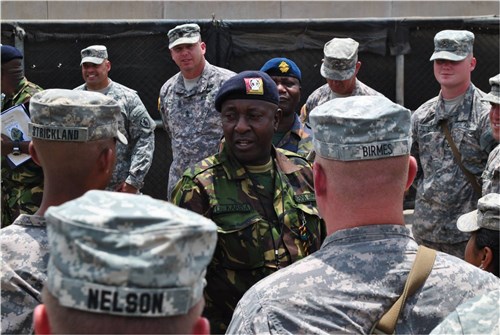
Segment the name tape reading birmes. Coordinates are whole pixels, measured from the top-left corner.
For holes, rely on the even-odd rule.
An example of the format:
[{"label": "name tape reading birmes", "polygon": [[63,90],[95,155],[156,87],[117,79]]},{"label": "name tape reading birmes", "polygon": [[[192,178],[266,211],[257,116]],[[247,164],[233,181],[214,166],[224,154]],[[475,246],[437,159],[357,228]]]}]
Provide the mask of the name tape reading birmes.
[{"label": "name tape reading birmes", "polygon": [[331,150],[331,155],[340,159],[349,161],[350,160],[355,160],[378,159],[386,157],[397,156],[409,154],[409,144],[407,140],[398,140],[400,141],[382,142],[378,142],[367,144],[339,145],[329,145],[330,149],[325,150]]}]

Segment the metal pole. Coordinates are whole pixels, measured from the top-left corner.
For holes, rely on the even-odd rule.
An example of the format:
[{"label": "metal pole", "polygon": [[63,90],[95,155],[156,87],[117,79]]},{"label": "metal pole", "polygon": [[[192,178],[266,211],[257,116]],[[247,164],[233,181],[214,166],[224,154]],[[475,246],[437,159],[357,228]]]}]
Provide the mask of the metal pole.
[{"label": "metal pole", "polygon": [[396,103],[400,104],[400,105],[404,106],[404,55],[396,55],[396,85],[395,89],[396,97]]}]

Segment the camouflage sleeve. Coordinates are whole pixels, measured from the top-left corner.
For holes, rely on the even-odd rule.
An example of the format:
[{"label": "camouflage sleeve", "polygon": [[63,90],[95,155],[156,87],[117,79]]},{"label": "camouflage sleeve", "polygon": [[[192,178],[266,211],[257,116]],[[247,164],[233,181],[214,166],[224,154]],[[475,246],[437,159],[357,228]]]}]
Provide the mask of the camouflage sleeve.
[{"label": "camouflage sleeve", "polygon": [[2,334],[12,333],[17,334],[27,334],[32,333],[32,314],[35,307],[41,303],[41,291],[48,275],[45,274],[49,257],[47,240],[44,227],[32,229],[28,232],[17,225],[12,225],[1,230],[0,240],[1,250],[1,327]]},{"label": "camouflage sleeve", "polygon": [[230,323],[225,334],[269,334],[273,332],[281,334],[287,333],[286,329],[274,329],[276,328],[272,320],[268,316],[268,314],[262,306],[258,299],[259,294],[251,288],[239,301],[235,309]]},{"label": "camouflage sleeve", "polygon": [[178,206],[192,211],[202,215],[206,217],[210,218],[210,214],[209,211],[210,209],[208,197],[204,191],[202,186],[197,184],[195,180],[189,177],[184,175],[179,181],[176,185],[172,193],[171,202]]},{"label": "camouflage sleeve", "polygon": [[33,320],[32,315],[34,309],[41,301],[40,292],[35,289],[8,266],[2,257],[1,292],[1,324],[2,334],[29,334],[33,332],[32,323]]},{"label": "camouflage sleeve", "polygon": [[158,111],[162,120],[163,125],[164,129],[169,137],[170,137],[170,132],[168,124],[168,111],[166,107],[166,100],[170,85],[169,86],[170,79],[168,82],[164,84],[160,90],[159,96],[158,99]]},{"label": "camouflage sleeve", "polygon": [[480,112],[480,117],[479,124],[478,128],[480,132],[479,138],[480,148],[489,154],[496,146],[497,142],[493,136],[492,130],[490,124],[490,120],[489,115],[490,107],[488,103],[481,114]]},{"label": "camouflage sleeve", "polygon": [[154,120],[150,117],[144,105],[138,96],[135,93],[133,99],[130,103],[133,108],[129,115],[129,124],[128,128],[129,136],[129,140],[133,146],[131,154],[131,163],[128,176],[125,181],[139,190],[144,184],[144,180],[146,175],[149,170],[152,163],[155,145],[155,138],[154,136],[155,124]]}]

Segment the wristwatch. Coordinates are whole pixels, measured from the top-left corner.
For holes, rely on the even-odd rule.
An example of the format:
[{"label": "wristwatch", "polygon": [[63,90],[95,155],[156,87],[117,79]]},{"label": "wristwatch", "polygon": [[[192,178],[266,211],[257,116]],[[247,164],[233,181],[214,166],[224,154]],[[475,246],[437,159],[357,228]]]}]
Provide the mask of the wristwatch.
[{"label": "wristwatch", "polygon": [[12,154],[16,156],[20,155],[22,152],[21,153],[20,141],[16,140],[17,141],[13,141],[13,145]]}]

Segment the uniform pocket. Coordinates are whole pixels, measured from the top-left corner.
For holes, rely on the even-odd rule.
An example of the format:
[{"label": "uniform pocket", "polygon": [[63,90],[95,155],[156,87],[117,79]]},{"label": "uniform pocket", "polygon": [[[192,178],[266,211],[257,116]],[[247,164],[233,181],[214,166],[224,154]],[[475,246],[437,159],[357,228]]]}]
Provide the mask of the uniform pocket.
[{"label": "uniform pocket", "polygon": [[228,269],[239,270],[243,269],[248,270],[259,268],[264,266],[264,252],[261,239],[261,233],[258,228],[261,220],[260,216],[247,204],[222,206],[215,207],[212,219],[218,225],[218,240],[215,258],[216,256],[223,267]]}]

